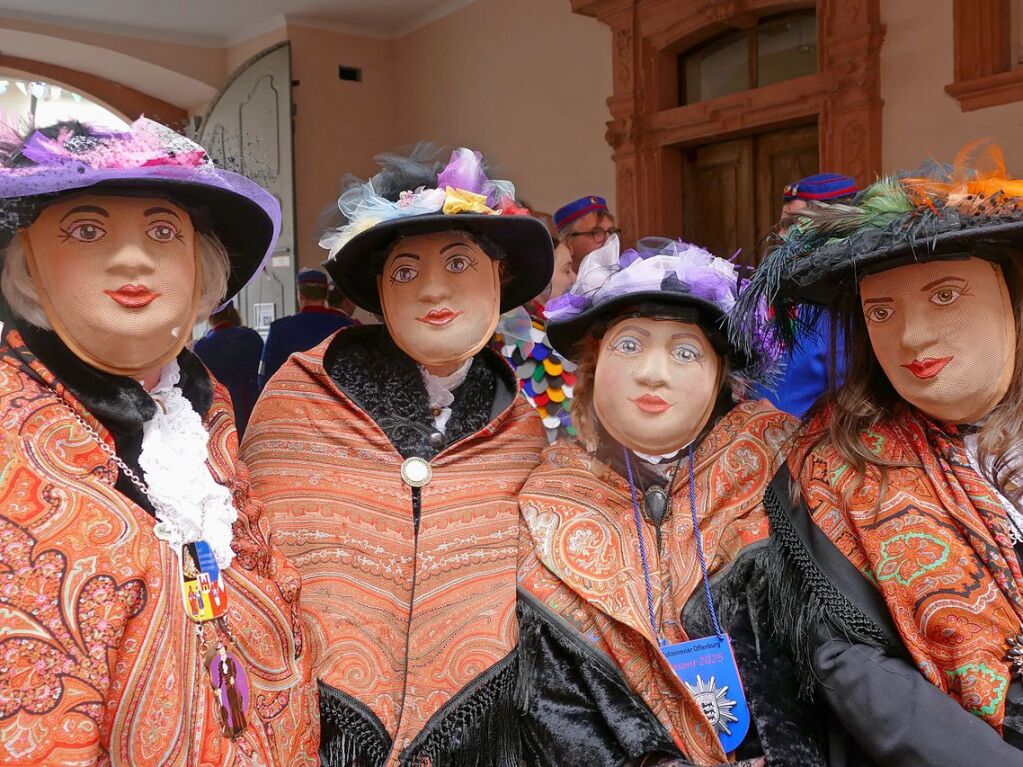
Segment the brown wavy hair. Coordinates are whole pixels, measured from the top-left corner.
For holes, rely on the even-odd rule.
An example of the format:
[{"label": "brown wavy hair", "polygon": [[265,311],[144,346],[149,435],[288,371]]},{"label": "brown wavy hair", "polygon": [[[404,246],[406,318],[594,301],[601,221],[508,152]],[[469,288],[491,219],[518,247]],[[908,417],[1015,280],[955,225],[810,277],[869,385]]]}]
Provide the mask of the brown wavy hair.
[{"label": "brown wavy hair", "polygon": [[[889,381],[872,348],[862,310],[858,291],[849,290],[839,305],[831,310],[831,330],[829,365],[830,381],[836,381],[836,361],[839,356],[839,338],[844,335],[844,384],[836,389],[833,384],[813,409],[830,405],[832,411],[828,422],[818,433],[806,434],[806,420],[803,427],[809,446],[799,459],[804,462],[812,449],[825,441],[830,441],[842,457],[861,478],[872,472],[883,485],[889,468],[918,464],[883,461],[865,444],[862,435],[873,427],[896,417],[897,409],[905,406],[904,401]],[[1023,457],[1016,454],[1015,445],[1023,431],[1023,271],[1018,263],[1023,253],[1003,247],[999,252],[982,254],[1001,267],[1012,303],[1016,336],[1016,345],[1013,375],[1007,392],[985,420],[977,433],[977,459],[984,477],[1003,495],[1017,503],[1023,495]]]}]

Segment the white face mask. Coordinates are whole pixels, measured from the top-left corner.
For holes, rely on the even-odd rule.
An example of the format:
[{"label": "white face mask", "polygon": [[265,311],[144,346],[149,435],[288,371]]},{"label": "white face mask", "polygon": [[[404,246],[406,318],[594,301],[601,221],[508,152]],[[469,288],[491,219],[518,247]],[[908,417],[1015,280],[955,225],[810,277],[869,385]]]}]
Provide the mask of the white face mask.
[{"label": "white face mask", "polygon": [[874,353],[893,386],[902,398],[933,419],[953,423],[973,423],[985,418],[1003,398],[1011,380],[1015,362],[1016,333],[1010,295],[1000,266],[989,261],[973,257],[960,260],[945,260],[907,265],[864,277],[860,282],[861,305]]},{"label": "white face mask", "polygon": [[720,385],[721,359],[699,326],[691,323],[642,317],[626,317],[611,326],[601,340],[594,381],[594,410],[605,430],[619,443],[635,451],[649,455],[665,455],[690,444],[702,431],[711,417]]},{"label": "white face mask", "polygon": [[403,238],[393,247],[385,262],[378,286],[385,323],[396,344],[412,359],[431,370],[440,371],[456,366],[481,350],[492,337],[499,318],[500,286],[499,262],[493,261],[465,232],[446,231],[439,233]]},{"label": "white face mask", "polygon": [[93,194],[61,200],[44,208],[33,224],[20,233],[31,273],[43,309],[55,332],[75,355],[96,368],[119,375],[134,376],[160,368],[181,351],[190,336],[198,305],[198,239],[188,212],[166,199]]}]

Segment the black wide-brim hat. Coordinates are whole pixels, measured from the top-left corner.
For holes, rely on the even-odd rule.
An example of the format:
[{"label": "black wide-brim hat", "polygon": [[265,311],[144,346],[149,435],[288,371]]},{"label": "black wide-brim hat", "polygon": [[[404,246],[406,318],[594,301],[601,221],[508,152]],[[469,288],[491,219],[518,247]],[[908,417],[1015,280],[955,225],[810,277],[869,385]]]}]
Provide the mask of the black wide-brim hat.
[{"label": "black wide-brim hat", "polygon": [[771,307],[773,316],[770,331],[784,347],[797,346],[804,330],[813,328],[822,309],[839,309],[857,293],[859,280],[864,276],[915,263],[975,257],[1001,262],[1018,256],[1017,252],[1023,245],[1023,182],[1005,176],[1000,149],[992,153],[1000,170],[980,175],[957,159],[955,167],[929,164],[920,170],[880,179],[847,203],[815,203],[793,215],[798,223],[767,256],[756,270],[733,312],[732,340],[742,338],[763,301]]},{"label": "black wide-brim hat", "polygon": [[280,231],[281,213],[279,201],[269,192],[247,177],[214,167],[202,147],[159,123],[140,117],[127,132],[107,132],[77,122],[54,125],[55,138],[40,132],[31,132],[17,145],[3,147],[0,169],[0,248],[5,247],[19,229],[29,226],[44,207],[70,195],[99,194],[165,197],[183,206],[192,217],[195,230],[216,235],[228,253],[231,267],[225,299],[235,295],[262,267],[271,256]]},{"label": "black wide-brim hat", "polygon": [[504,253],[508,265],[506,277],[502,279],[500,311],[504,312],[526,303],[542,292],[550,282],[553,272],[553,245],[550,234],[541,220],[528,215],[508,215],[469,213],[450,214],[437,213],[397,218],[381,222],[351,238],[335,256],[322,264],[344,295],[360,307],[375,314],[382,314],[377,280],[389,247],[399,238],[456,230],[485,236],[498,245]]},{"label": "black wide-brim hat", "polygon": [[974,256],[997,260],[1007,247],[1019,247],[1023,242],[1023,210],[1016,221],[1008,217],[963,217],[955,214],[941,217],[931,215],[894,230],[866,231],[842,241],[821,245],[810,258],[793,258],[778,286],[779,293],[795,302],[832,306],[851,291],[855,292],[859,280],[864,276],[910,264]]}]

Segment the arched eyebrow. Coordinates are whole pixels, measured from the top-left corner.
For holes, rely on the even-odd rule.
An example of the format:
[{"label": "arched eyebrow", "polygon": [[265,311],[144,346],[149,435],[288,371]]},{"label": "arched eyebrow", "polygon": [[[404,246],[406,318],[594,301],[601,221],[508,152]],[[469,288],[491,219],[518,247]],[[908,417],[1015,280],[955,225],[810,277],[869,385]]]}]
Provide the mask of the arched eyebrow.
[{"label": "arched eyebrow", "polygon": [[441,248],[439,252],[441,254],[445,253],[448,250],[457,247],[461,246],[465,247],[469,247],[469,243],[464,241],[456,241],[458,242],[453,242]]},{"label": "arched eyebrow", "polygon": [[952,281],[966,284],[967,280],[953,275],[948,275],[932,282],[922,287],[920,291],[927,291],[939,285]]},{"label": "arched eyebrow", "polygon": [[409,258],[417,261],[421,260],[419,256],[413,253],[401,253],[395,254],[392,258],[392,260],[396,260],[400,258]]},{"label": "arched eyebrow", "polygon": [[892,302],[893,299],[889,297],[878,297],[880,298],[866,299],[862,302],[865,305],[875,303],[879,303]]},{"label": "arched eyebrow", "polygon": [[650,332],[640,327],[634,325],[626,324],[615,328],[615,334],[629,330],[648,338],[651,336]]},{"label": "arched eyebrow", "polygon": [[81,205],[73,208],[60,219],[61,223],[67,218],[75,214],[82,213],[92,213],[100,215],[109,219],[110,214],[107,210],[101,207],[92,205]]},{"label": "arched eyebrow", "polygon": [[168,208],[162,207],[153,207],[146,209],[143,213],[144,216],[148,216],[153,215],[159,213],[169,214],[175,217],[180,221],[180,216],[172,210]]}]

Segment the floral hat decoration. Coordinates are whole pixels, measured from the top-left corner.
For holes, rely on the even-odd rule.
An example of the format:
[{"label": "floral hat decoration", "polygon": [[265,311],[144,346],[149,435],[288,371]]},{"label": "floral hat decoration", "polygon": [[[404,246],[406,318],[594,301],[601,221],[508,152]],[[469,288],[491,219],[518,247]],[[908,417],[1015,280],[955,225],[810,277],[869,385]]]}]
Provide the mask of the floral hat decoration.
[{"label": "floral hat decoration", "polygon": [[515,190],[512,182],[490,178],[482,154],[466,148],[454,149],[446,165],[434,159],[438,150],[427,144],[420,144],[408,156],[387,153],[376,158],[382,169],[366,182],[352,176],[345,177],[337,206],[342,221],[324,231],[319,244],[328,251],[328,259],[322,264],[345,295],[362,308],[375,313],[381,312],[376,280],[388,250],[397,238],[459,229],[492,240],[510,266],[502,281],[501,312],[507,311],[534,298],[547,286],[553,271],[553,244],[544,224],[515,202]]},{"label": "floral hat decoration", "polygon": [[217,168],[201,146],[160,123],[141,117],[126,131],[112,131],[75,121],[59,123],[51,127],[20,134],[8,129],[0,138],[0,247],[5,247],[17,231],[30,225],[44,207],[62,195],[93,192],[135,195],[167,196],[191,213],[196,230],[215,234],[226,248],[232,264],[227,297],[234,295],[256,274],[270,256],[280,231],[280,205],[272,194],[244,176]]},{"label": "floral hat decoration", "polygon": [[974,142],[961,150],[952,166],[931,162],[916,170],[881,178],[847,203],[812,203],[794,214],[795,224],[758,267],[736,308],[732,339],[742,344],[748,338],[747,325],[758,323],[758,311],[764,303],[770,304],[773,321],[769,331],[783,345],[797,344],[802,329],[814,327],[823,307],[835,307],[843,298],[856,294],[861,276],[915,262],[971,256],[998,260],[1010,257],[1008,248],[1018,248],[1023,240],[1023,180],[1007,177],[1001,148],[985,140]]},{"label": "floral hat decoration", "polygon": [[[582,352],[581,342],[589,336],[601,336],[611,319],[627,314],[673,317],[693,317],[719,352],[730,359],[735,376],[749,383],[769,383],[774,373],[778,357],[775,347],[767,342],[767,335],[762,328],[750,328],[752,336],[747,344],[729,340],[728,322],[740,293],[740,280],[736,266],[698,246],[683,241],[651,237],[640,240],[637,248],[619,253],[619,237],[611,236],[605,245],[589,254],[580,265],[578,277],[570,291],[549,302],[545,309],[548,337],[557,352],[577,362]],[[765,307],[759,314],[762,326],[767,320]],[[678,313],[679,308],[690,310],[683,315]]]}]

